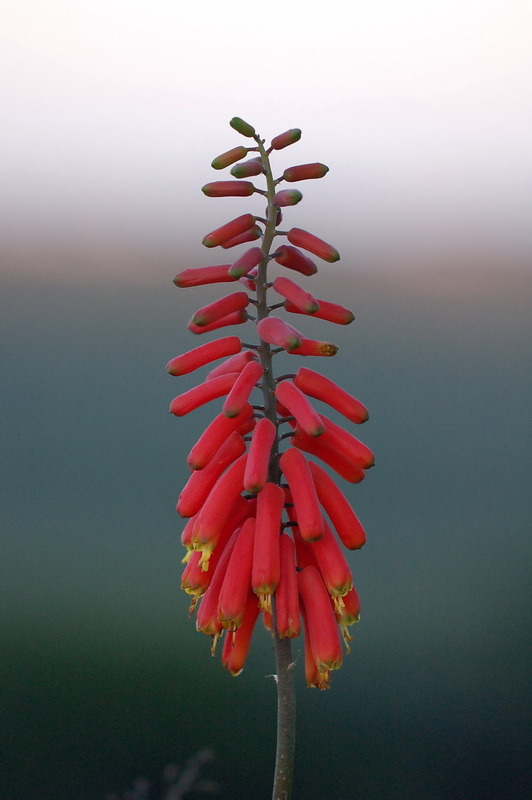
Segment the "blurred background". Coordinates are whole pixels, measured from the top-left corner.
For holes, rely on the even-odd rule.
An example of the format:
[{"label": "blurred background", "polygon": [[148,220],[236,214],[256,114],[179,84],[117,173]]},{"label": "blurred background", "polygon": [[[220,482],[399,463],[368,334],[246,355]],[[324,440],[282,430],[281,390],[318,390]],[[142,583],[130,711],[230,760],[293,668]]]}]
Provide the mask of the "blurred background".
[{"label": "blurred background", "polygon": [[532,11],[529,3],[493,0],[308,4],[299,0],[280,6],[129,0],[78,2],[3,1],[1,41],[2,133],[0,243],[1,252],[2,446],[2,800],[97,800],[126,791],[137,776],[157,777],[168,763],[182,764],[205,746],[215,753],[204,775],[218,784],[221,800],[269,797],[274,754],[275,698],[271,644],[258,630],[246,670],[237,680],[225,673],[187,616],[188,598],[180,591],[181,523],[173,508],[186,476],[186,455],[217,406],[178,420],[167,415],[168,402],[197,378],[170,379],[163,367],[170,358],[199,344],[185,328],[192,311],[220,294],[218,289],[176,290],[171,277],[180,270],[234,259],[200,246],[204,234],[245,211],[262,214],[261,200],[206,199],[199,187],[222,176],[209,167],[212,157],[244,141],[227,124],[239,114],[268,139],[292,126],[303,129],[302,141],[275,155],[276,174],[291,164],[322,161],[331,167],[326,179],[299,184],[305,200],[285,214],[286,227],[303,226],[337,246],[343,258],[302,283],[316,295],[352,307],[357,320],[345,330],[312,320],[303,329],[340,345],[339,356],[316,367],[360,398],[371,411],[360,437],[376,451],[377,465],[359,486],[342,486],[367,528],[368,545],[349,557],[364,607],[350,655],[325,693],[305,689],[298,665],[298,749],[295,799],[326,800],[520,800],[528,795],[526,760],[529,638],[527,619],[530,555],[530,333],[532,241],[530,185],[532,120],[529,92]]}]

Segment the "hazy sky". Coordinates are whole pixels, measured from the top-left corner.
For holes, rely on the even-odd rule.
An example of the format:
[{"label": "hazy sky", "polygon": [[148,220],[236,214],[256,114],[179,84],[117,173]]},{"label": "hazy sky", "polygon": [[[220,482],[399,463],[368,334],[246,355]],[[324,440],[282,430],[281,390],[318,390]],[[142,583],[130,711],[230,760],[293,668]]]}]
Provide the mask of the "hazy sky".
[{"label": "hazy sky", "polygon": [[[216,177],[209,165],[214,155],[241,142],[226,124],[233,115],[243,116],[268,138],[292,126],[304,129],[301,142],[279,155],[278,166],[322,160],[332,169],[324,181],[301,184],[305,201],[292,212],[291,223],[312,229],[341,248],[353,245],[358,259],[388,264],[451,250],[523,262],[532,252],[530,183],[532,127],[532,3],[507,0],[387,0],[266,3],[160,0],[94,0],[83,2],[52,0],[0,0],[2,19],[0,41],[2,112],[2,218],[0,232],[8,241],[45,242],[74,238],[160,243],[161,247],[198,246],[204,233],[243,211],[240,201],[209,200],[200,194],[200,186]],[[254,207],[244,209],[263,213],[258,199]]]}]

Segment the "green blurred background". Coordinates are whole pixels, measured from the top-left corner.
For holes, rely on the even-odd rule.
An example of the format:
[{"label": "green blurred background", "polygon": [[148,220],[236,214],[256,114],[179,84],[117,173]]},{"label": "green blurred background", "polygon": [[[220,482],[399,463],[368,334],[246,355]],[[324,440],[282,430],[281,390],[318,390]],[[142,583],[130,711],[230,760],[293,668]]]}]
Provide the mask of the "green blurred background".
[{"label": "green blurred background", "polygon": [[[258,632],[245,673],[233,680],[209,654],[209,642],[187,618],[187,597],[179,591],[181,523],[172,508],[186,476],[184,457],[216,405],[178,421],[166,413],[169,399],[192,384],[196,377],[173,379],[163,371],[166,360],[192,346],[192,335],[182,332],[191,311],[215,292],[177,289],[168,281],[157,285],[80,280],[6,279],[2,286],[3,396],[3,695],[2,800],[99,800],[107,791],[125,789],[136,775],[156,776],[168,761],[181,762],[202,746],[213,747],[216,760],[208,769],[228,800],[268,797],[274,753],[275,697],[271,645],[265,633]],[[530,549],[528,474],[530,273],[461,271],[438,282],[418,274],[399,278],[331,277],[335,266],[325,265],[316,279],[320,295],[352,306],[358,319],[345,330],[312,320],[304,328],[341,344],[338,356],[318,366],[366,402],[372,415],[360,435],[377,453],[377,466],[359,486],[343,485],[367,528],[368,545],[350,557],[364,609],[351,653],[325,693],[305,689],[300,676],[296,797],[445,800],[525,798],[526,715],[528,622],[525,617]]]}]

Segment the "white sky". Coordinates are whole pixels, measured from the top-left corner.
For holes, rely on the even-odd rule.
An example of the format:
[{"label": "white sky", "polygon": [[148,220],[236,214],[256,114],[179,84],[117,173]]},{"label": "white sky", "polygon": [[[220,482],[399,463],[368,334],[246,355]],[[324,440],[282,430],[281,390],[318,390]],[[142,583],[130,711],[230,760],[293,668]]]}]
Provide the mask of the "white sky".
[{"label": "white sky", "polygon": [[293,222],[343,246],[354,239],[359,256],[391,261],[398,250],[406,256],[455,242],[466,250],[519,256],[532,253],[530,182],[532,169],[532,3],[507,0],[383,0],[267,3],[161,0],[93,0],[84,3],[53,0],[0,0],[0,75],[2,232],[10,238],[51,238],[78,234],[155,239],[175,249],[185,236],[189,245],[198,244],[205,232],[241,212],[238,201],[208,200],[198,191],[202,184],[218,177],[208,166],[214,155],[241,142],[226,124],[233,115],[243,116],[268,138],[291,126],[303,128],[303,140],[279,155],[279,167],[320,159],[332,168],[325,181],[300,184],[305,200],[293,212]]}]

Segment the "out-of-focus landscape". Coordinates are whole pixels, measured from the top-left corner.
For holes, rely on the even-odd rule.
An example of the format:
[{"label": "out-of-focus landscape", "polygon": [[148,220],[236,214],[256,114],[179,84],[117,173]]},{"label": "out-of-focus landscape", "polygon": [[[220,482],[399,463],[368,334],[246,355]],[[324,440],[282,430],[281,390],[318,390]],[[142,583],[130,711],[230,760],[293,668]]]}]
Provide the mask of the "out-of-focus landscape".
[{"label": "out-of-focus landscape", "polygon": [[[522,98],[530,55],[525,33],[531,10],[525,3],[374,3],[370,8],[333,1],[310,17],[298,0],[274,20],[237,2],[233,19],[221,19],[213,2],[184,11],[168,1],[72,3],[7,4],[2,47],[5,105],[0,226],[2,717],[0,800],[99,800],[128,791],[137,775],[155,779],[169,763],[183,764],[203,747],[215,753],[203,776],[218,785],[220,800],[270,797],[274,754],[275,694],[271,641],[259,628],[244,672],[233,680],[209,654],[209,639],[195,632],[180,585],[182,525],[173,508],[187,476],[186,454],[219,407],[216,402],[179,420],[166,412],[171,399],[197,382],[196,374],[173,379],[163,370],[168,359],[201,343],[185,328],[191,313],[230,288],[176,289],[171,277],[183,268],[232,261],[244,251],[208,251],[200,245],[205,233],[245,211],[262,214],[262,198],[215,200],[203,197],[200,186],[219,177],[208,165],[214,156],[240,142],[226,123],[238,113],[268,138],[294,125],[304,129],[301,142],[276,154],[277,174],[288,165],[322,160],[331,167],[326,179],[300,183],[304,201],[285,213],[286,228],[301,225],[339,247],[341,261],[300,282],[317,296],[351,307],[357,319],[346,328],[297,317],[297,328],[341,345],[337,358],[310,363],[364,401],[371,415],[358,434],[376,453],[376,466],[360,485],[341,485],[367,529],[367,545],[348,556],[363,605],[351,652],[326,693],[304,687],[301,646],[294,644],[298,662],[298,741],[295,800],[521,800],[529,795],[530,622],[530,440],[532,265],[529,180],[532,116]],[[266,62],[255,63],[260,50],[277,66],[272,90]],[[282,371],[300,361],[278,356]],[[250,36],[235,35],[236,26],[249,26]]]}]

